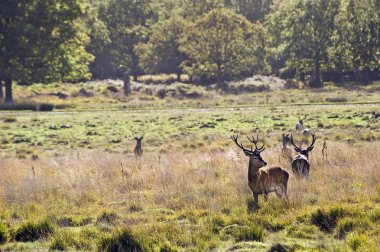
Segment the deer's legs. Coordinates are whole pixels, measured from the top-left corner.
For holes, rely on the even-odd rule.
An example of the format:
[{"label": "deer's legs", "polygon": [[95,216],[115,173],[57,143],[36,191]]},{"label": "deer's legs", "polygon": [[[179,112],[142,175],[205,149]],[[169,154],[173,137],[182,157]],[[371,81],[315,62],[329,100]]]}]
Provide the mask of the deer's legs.
[{"label": "deer's legs", "polygon": [[254,209],[258,209],[259,207],[258,196],[260,195],[253,193],[254,201]]},{"label": "deer's legs", "polygon": [[268,201],[268,193],[266,193],[268,192],[264,193],[264,200],[267,201]]}]

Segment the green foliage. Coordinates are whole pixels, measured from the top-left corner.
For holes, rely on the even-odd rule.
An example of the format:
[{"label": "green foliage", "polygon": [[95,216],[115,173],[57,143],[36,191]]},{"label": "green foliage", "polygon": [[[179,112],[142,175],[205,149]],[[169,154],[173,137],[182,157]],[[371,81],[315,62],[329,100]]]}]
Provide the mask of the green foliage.
[{"label": "green foliage", "polygon": [[146,73],[174,73],[181,74],[180,64],[186,59],[185,55],[179,51],[179,41],[184,31],[186,31],[188,24],[184,19],[178,16],[173,16],[166,20],[161,21],[152,26],[152,33],[147,43],[136,45],[136,51],[139,58],[139,64]]},{"label": "green foliage", "polygon": [[367,235],[363,234],[360,234],[355,232],[353,233],[349,233],[347,237],[347,242],[350,247],[355,251],[360,251],[359,249],[368,242],[369,237]]},{"label": "green foliage", "polygon": [[35,222],[29,221],[23,224],[15,230],[14,238],[16,241],[27,242],[32,242],[42,238],[46,238],[51,234],[52,234],[54,230],[54,226],[52,222],[48,219],[43,220],[38,222]]},{"label": "green foliage", "polygon": [[6,243],[8,241],[9,237],[9,232],[6,226],[2,223],[0,223],[0,244]]},{"label": "green foliage", "polygon": [[338,13],[340,5],[340,1],[323,0],[310,0],[304,1],[298,0],[296,1],[283,1],[279,4],[274,12],[269,15],[267,27],[270,35],[270,41],[274,57],[285,59],[282,71],[295,71],[302,79],[305,74],[311,75],[311,85],[314,87],[321,87],[322,83],[321,70],[321,64],[328,62],[328,49],[331,43],[331,39],[334,29],[334,20]]},{"label": "green foliage", "polygon": [[144,42],[147,32],[147,20],[152,14],[149,4],[150,1],[146,0],[137,1],[133,0],[112,0],[105,5],[99,7],[97,18],[91,22],[97,25],[91,46],[90,47],[96,57],[95,61],[91,66],[94,76],[103,78],[110,77],[121,77],[124,72],[129,69],[130,74],[136,76],[142,72],[138,65],[138,58],[135,52],[134,47],[139,43]]},{"label": "green foliage", "polygon": [[181,41],[181,45],[180,50],[188,56],[189,60],[183,64],[183,68],[186,73],[192,76],[204,76],[209,79],[215,78],[220,87],[225,80],[240,76],[247,76],[255,72],[260,72],[263,68],[262,61],[259,60],[263,50],[263,45],[262,41],[264,30],[260,24],[254,25],[242,16],[237,14],[230,10],[226,9],[216,9],[201,17],[194,25],[189,27]]}]

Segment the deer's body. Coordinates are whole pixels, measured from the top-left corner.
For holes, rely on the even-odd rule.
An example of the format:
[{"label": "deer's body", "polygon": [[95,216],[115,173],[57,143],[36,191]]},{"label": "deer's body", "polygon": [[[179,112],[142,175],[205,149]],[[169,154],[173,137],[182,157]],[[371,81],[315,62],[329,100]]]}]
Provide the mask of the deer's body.
[{"label": "deer's body", "polygon": [[310,168],[310,165],[308,159],[305,155],[297,155],[293,160],[291,165],[293,173],[297,175],[299,177],[303,177],[308,176]]},{"label": "deer's body", "polygon": [[290,162],[292,159],[292,151],[290,147],[290,141],[291,143],[290,137],[290,133],[286,134],[283,134],[282,139],[282,146],[283,144],[281,151],[281,156],[286,159],[286,161],[290,163]]},{"label": "deer's body", "polygon": [[143,153],[142,144],[141,146],[141,142],[143,138],[144,137],[137,138],[139,137],[135,137],[136,143],[136,145],[134,149],[134,153],[137,158],[141,158],[141,157]]},{"label": "deer's body", "polygon": [[[271,192],[275,192],[279,197],[286,196],[287,185],[289,177],[288,172],[280,167],[272,167],[268,169],[258,169],[258,171],[248,175],[248,184],[255,197],[255,195],[267,194]],[[248,168],[251,169],[251,164]]]},{"label": "deer's body", "polygon": [[316,138],[314,132],[310,131],[310,133],[312,136],[312,142],[307,149],[302,150],[301,146],[298,147],[294,142],[292,136],[291,139],[291,144],[295,147],[295,151],[299,153],[301,153],[295,157],[292,162],[292,170],[296,176],[300,178],[307,177],[309,174],[310,169],[309,154],[313,149]]},{"label": "deer's body", "polygon": [[300,120],[296,123],[295,128],[297,132],[302,132],[304,129],[303,120]]},{"label": "deer's body", "polygon": [[248,184],[253,194],[254,200],[254,207],[257,208],[259,207],[258,196],[264,194],[266,201],[270,192],[275,192],[278,197],[287,197],[287,186],[289,175],[287,171],[280,167],[272,167],[268,169],[260,169],[268,164],[261,158],[260,153],[264,150],[264,146],[257,148],[257,144],[258,140],[252,139],[254,140],[249,139],[253,144],[254,142],[256,148],[254,152],[252,147],[251,150],[245,149],[242,144],[239,144],[237,140],[238,137],[233,136],[232,139],[244,152],[249,158],[248,175]]}]

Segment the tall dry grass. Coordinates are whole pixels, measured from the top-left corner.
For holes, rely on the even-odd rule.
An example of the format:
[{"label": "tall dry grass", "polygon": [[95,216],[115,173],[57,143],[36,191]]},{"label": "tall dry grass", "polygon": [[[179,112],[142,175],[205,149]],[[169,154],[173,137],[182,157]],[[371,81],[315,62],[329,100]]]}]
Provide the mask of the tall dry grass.
[{"label": "tall dry grass", "polygon": [[[260,198],[262,208],[256,213],[247,212],[248,202],[252,196],[247,184],[247,174],[248,158],[233,146],[225,151],[205,153],[145,153],[140,161],[133,156],[122,154],[112,154],[99,151],[88,151],[80,153],[68,153],[64,156],[48,157],[33,161],[3,158],[0,162],[0,207],[3,219],[12,227],[25,220],[42,216],[63,216],[80,214],[96,219],[103,211],[116,213],[122,225],[150,225],[164,220],[157,218],[156,212],[172,213],[193,210],[216,214],[221,213],[228,214],[234,212],[261,219],[282,217],[285,221],[311,212],[318,208],[349,204],[353,206],[361,204],[360,209],[365,209],[367,202],[375,202],[379,201],[380,167],[380,142],[353,145],[348,143],[328,142],[328,159],[323,159],[318,145],[311,155],[311,170],[309,179],[297,181],[291,172],[289,164],[283,166],[291,174],[288,191],[289,202],[285,202],[272,195],[267,203]],[[279,164],[279,151],[273,148],[262,153],[263,158],[270,166]]]},{"label": "tall dry grass", "polygon": [[[248,159],[237,149],[233,147],[223,152],[201,153],[169,153],[163,154],[145,153],[140,162],[133,156],[92,151],[68,154],[63,156],[44,158],[34,161],[7,159],[1,159],[0,198],[3,203],[14,205],[36,202],[47,205],[64,201],[83,204],[94,201],[105,204],[125,202],[137,202],[148,208],[155,207],[163,207],[173,209],[179,209],[191,206],[216,210],[228,206],[243,204],[250,193],[247,184],[247,173]],[[380,146],[379,142],[353,145],[345,143],[329,142],[328,147],[328,160],[323,159],[320,148],[316,148],[311,155],[311,168],[310,177],[303,181],[297,181],[293,175],[290,179],[289,196],[291,202],[296,202],[301,206],[312,201],[316,204],[345,200],[359,196],[370,198],[375,192],[380,180]],[[278,151],[274,149],[263,152],[263,158],[271,165],[279,165]],[[290,166],[281,161],[282,165],[291,173]]]}]

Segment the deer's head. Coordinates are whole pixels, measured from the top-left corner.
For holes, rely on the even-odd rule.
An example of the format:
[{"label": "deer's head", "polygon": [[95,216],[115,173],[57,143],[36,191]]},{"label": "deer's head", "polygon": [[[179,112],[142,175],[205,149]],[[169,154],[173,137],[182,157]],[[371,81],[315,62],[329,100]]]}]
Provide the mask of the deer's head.
[{"label": "deer's head", "polygon": [[144,137],[142,136],[140,137],[135,137],[136,143],[137,145],[141,145],[141,141],[142,141]]},{"label": "deer's head", "polygon": [[258,135],[256,140],[252,135],[252,139],[251,139],[248,137],[247,137],[249,141],[255,145],[255,150],[253,150],[253,146],[252,145],[250,149],[246,149],[242,144],[238,142],[238,135],[234,136],[234,134],[231,138],[237,145],[238,147],[242,149],[246,156],[250,158],[250,163],[252,163],[255,167],[259,167],[260,168],[266,166],[267,164],[262,158],[260,154],[265,150],[264,144],[259,148],[257,147],[258,139]]},{"label": "deer's head", "polygon": [[310,133],[312,137],[312,142],[306,149],[302,149],[301,146],[297,146],[294,142],[293,140],[293,136],[292,135],[290,136],[291,144],[296,148],[294,148],[296,152],[300,153],[302,155],[306,155],[304,156],[308,157],[309,153],[313,150],[315,141],[316,139],[315,133],[311,131]]}]

